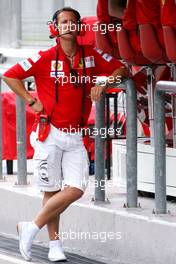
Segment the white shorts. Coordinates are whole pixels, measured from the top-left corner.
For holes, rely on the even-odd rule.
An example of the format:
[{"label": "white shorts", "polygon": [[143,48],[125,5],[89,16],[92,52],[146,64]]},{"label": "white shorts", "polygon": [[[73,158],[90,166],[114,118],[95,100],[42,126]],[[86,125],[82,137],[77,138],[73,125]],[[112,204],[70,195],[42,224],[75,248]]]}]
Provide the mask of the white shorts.
[{"label": "white shorts", "polygon": [[37,187],[42,191],[50,192],[59,190],[66,185],[78,188],[84,192],[88,184],[89,170],[89,164],[88,155],[83,143],[82,136],[78,134],[67,134],[62,132],[62,131],[51,125],[51,129],[49,135],[45,141],[43,142],[38,141],[38,132],[32,132],[30,136],[30,141],[31,145],[34,149],[34,155],[33,159],[34,169],[34,177],[36,181]]}]

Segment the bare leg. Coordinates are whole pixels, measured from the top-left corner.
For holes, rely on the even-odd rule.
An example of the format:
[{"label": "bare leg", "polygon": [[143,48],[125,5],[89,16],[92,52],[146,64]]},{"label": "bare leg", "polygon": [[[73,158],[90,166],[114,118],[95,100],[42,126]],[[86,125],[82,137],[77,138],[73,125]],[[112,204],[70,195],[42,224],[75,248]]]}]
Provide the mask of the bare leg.
[{"label": "bare leg", "polygon": [[[60,216],[59,214],[57,215],[47,223],[47,227],[50,241],[51,240],[55,240],[59,239],[59,235],[58,237],[59,231],[59,224]],[[58,191],[56,192],[44,192],[43,202],[43,206],[45,206],[45,205],[50,198],[58,192],[60,192]]]},{"label": "bare leg", "polygon": [[77,200],[83,195],[83,191],[80,190],[80,189],[73,187],[68,186],[62,191],[58,192],[51,197],[46,203],[34,220],[35,224],[40,228],[41,228],[59,214],[59,215],[73,202]]}]

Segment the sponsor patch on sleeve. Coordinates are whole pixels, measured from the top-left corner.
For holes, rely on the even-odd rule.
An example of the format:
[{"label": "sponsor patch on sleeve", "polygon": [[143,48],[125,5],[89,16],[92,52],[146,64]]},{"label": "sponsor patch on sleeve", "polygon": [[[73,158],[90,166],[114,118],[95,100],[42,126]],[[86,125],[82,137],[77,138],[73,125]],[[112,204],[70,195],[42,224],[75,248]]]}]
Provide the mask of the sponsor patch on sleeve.
[{"label": "sponsor patch on sleeve", "polygon": [[105,54],[104,53],[102,57],[104,58],[104,61],[105,59],[108,63],[109,62],[111,61],[113,57],[106,53]]},{"label": "sponsor patch on sleeve", "polygon": [[29,58],[35,63],[41,58],[41,55],[38,53],[39,54],[36,54]]},{"label": "sponsor patch on sleeve", "polygon": [[102,50],[96,47],[94,49],[97,53],[101,55],[103,52]]},{"label": "sponsor patch on sleeve", "polygon": [[30,60],[26,59],[18,63],[22,68],[24,71],[28,71],[32,66],[32,64],[28,61]]}]

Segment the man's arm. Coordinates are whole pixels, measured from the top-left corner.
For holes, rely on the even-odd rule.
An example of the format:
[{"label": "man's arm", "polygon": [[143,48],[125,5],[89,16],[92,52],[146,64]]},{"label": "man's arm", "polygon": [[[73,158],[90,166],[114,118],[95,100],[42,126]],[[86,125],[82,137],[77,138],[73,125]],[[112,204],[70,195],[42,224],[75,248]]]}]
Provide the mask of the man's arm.
[{"label": "man's arm", "polygon": [[105,91],[107,87],[108,84],[117,83],[118,83],[120,84],[125,78],[129,77],[129,72],[127,68],[118,68],[110,75],[105,83],[100,86],[96,86],[91,88],[91,100],[94,101],[99,101],[101,97],[101,96]]},{"label": "man's arm", "polygon": [[43,106],[40,101],[33,98],[31,94],[26,90],[24,85],[22,81],[18,79],[10,78],[3,76],[3,79],[7,85],[8,85],[11,90],[15,92],[15,94],[19,95],[28,105],[33,104],[31,107],[37,114],[43,110]]}]

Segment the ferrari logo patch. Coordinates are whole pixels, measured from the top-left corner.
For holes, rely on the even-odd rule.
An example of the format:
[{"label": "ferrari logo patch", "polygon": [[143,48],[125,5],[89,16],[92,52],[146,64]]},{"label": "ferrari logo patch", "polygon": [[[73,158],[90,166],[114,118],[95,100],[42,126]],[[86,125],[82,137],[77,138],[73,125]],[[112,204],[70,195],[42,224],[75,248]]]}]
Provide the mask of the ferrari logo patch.
[{"label": "ferrari logo patch", "polygon": [[78,68],[83,68],[84,67],[83,62],[83,58],[80,58],[79,65],[78,63]]}]

